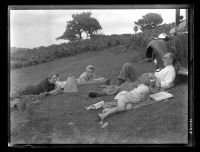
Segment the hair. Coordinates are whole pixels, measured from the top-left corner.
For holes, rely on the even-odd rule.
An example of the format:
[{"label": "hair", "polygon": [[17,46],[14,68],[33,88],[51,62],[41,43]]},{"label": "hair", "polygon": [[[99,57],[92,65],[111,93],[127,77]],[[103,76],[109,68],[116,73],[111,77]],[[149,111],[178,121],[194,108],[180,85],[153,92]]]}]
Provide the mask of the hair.
[{"label": "hair", "polygon": [[94,66],[90,65],[89,64],[86,68],[86,70],[89,69],[94,70],[96,68]]},{"label": "hair", "polygon": [[177,57],[175,53],[173,52],[169,52],[170,54],[170,56],[172,60],[172,64],[175,65],[177,61]]},{"label": "hair", "polygon": [[176,72],[178,72],[179,68],[179,66],[176,54],[173,52],[169,52],[170,54],[170,56],[172,60],[172,64],[174,67]]},{"label": "hair", "polygon": [[146,79],[148,80],[145,80],[144,84],[147,86],[150,86],[150,78]]},{"label": "hair", "polygon": [[60,76],[56,73],[51,73],[53,74],[49,74],[48,79],[51,79],[55,74],[58,78]]}]

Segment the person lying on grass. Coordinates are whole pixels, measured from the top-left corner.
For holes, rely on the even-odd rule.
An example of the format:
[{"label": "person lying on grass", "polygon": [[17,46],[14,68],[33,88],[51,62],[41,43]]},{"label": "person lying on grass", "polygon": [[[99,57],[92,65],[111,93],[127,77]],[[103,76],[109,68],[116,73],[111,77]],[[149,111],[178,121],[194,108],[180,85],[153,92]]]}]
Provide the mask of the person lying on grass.
[{"label": "person lying on grass", "polygon": [[23,90],[19,92],[19,94],[20,96],[25,95],[56,95],[60,90],[60,88],[56,88],[56,83],[58,76],[58,74],[50,74],[48,77],[43,80],[37,85],[33,86],[29,86],[27,87]]},{"label": "person lying on grass", "polygon": [[149,96],[149,94],[154,93],[156,93],[161,89],[155,85],[155,79],[153,79],[151,78],[144,83],[146,84],[142,84],[138,85],[138,87],[128,92],[129,91],[122,91],[115,96],[114,101],[115,102],[117,103],[115,107],[107,108],[104,109],[102,113],[103,114],[98,114],[98,118],[102,121],[107,117],[111,115],[112,114],[125,111],[131,110],[134,106],[134,105],[138,104],[142,102],[145,102],[146,100]]},{"label": "person lying on grass", "polygon": [[[174,66],[174,65],[176,62],[176,57],[174,53],[166,53],[164,56],[163,60],[164,68],[162,69],[158,69],[153,73],[145,73],[138,77],[138,79],[136,79],[136,73],[137,73],[134,67],[129,63],[125,63],[122,68],[118,78],[117,84],[115,85],[103,85],[102,88],[98,88],[101,89],[95,92],[89,92],[89,97],[94,97],[110,95],[115,95],[120,92],[123,91],[128,91],[132,90],[138,86],[140,84],[144,84],[145,81],[150,78],[154,78],[156,81],[156,85],[161,87],[162,88],[169,88],[173,86],[174,78],[175,80],[176,72]],[[129,80],[129,82],[126,82],[126,80]]]},{"label": "person lying on grass", "polygon": [[73,77],[67,77],[69,78],[65,81],[60,81],[59,75],[57,74],[51,74],[47,78],[37,85],[35,86],[29,86],[22,90],[20,90],[16,93],[12,95],[11,94],[10,100],[11,104],[11,108],[18,104],[22,103],[26,104],[27,103],[38,103],[42,100],[41,99],[45,98],[45,96],[53,95],[57,95],[58,93],[62,93],[67,86],[69,92],[71,92],[75,90],[76,89],[77,91],[77,80]]},{"label": "person lying on grass", "polygon": [[[29,86],[24,89],[20,90],[13,94],[11,94],[10,99],[11,107],[18,104],[23,103],[26,105],[26,103],[34,103],[41,102],[39,101],[45,97],[45,96],[50,95],[55,95],[59,93],[61,89],[60,88],[56,88],[56,83],[58,76],[58,74],[50,74],[47,78],[43,80],[37,85],[33,86]],[[12,104],[13,103],[15,104]]]},{"label": "person lying on grass", "polygon": [[110,80],[108,79],[107,81],[105,78],[101,77],[100,78],[96,78],[95,69],[95,67],[91,65],[88,65],[85,70],[85,72],[83,72],[77,80],[79,85],[86,84],[91,84],[101,82],[105,82],[105,84],[110,84],[109,82]]}]

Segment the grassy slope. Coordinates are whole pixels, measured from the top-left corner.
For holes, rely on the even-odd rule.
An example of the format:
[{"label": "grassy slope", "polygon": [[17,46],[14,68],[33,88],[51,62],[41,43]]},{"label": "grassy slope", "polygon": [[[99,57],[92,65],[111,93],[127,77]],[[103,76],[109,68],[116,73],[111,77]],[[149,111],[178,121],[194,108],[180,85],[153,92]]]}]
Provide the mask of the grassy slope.
[{"label": "grassy slope", "polygon": [[[102,110],[86,111],[84,107],[101,100],[108,101],[112,100],[114,96],[101,97],[94,99],[88,98],[88,91],[94,90],[96,85],[84,86],[79,87],[79,94],[63,94],[52,97],[47,97],[38,105],[33,106],[31,112],[29,112],[30,119],[25,125],[21,125],[13,135],[12,138],[13,143],[95,143],[187,143],[187,116],[188,88],[187,81],[183,81],[170,90],[175,97],[171,99],[167,102],[163,102],[127,112],[114,115],[105,120],[109,122],[109,127],[101,129],[99,124],[95,121],[97,114]],[[62,80],[72,75],[78,77],[83,71],[86,65],[91,64],[95,66],[97,75],[110,78],[114,81],[119,73],[121,67],[126,61],[134,64],[140,73],[152,71],[153,69],[152,65],[148,63],[133,63],[135,57],[138,57],[138,52],[132,50],[125,51],[124,46],[119,46],[97,52],[90,52],[67,58],[60,59],[52,62],[30,67],[15,70],[11,72],[11,84],[13,88],[20,87],[32,84],[36,84],[50,72],[59,71]],[[69,122],[73,122],[75,125],[68,125]]]}]

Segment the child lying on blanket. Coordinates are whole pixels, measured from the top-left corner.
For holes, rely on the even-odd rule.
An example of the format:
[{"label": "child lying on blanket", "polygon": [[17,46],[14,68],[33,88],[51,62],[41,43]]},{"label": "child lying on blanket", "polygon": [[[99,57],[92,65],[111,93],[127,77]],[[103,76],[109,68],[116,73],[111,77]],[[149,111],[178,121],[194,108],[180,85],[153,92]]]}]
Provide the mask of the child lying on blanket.
[{"label": "child lying on blanket", "polygon": [[[98,114],[98,117],[103,121],[104,119],[112,114],[119,112],[131,110],[135,104],[145,101],[148,97],[150,93],[154,93],[158,92],[160,88],[159,88],[155,85],[155,81],[153,80],[148,80],[145,84],[141,84],[136,88],[130,91],[131,92],[123,91],[122,91],[115,96],[114,101],[118,103],[117,104],[115,107],[109,108],[105,108],[102,113],[103,114]],[[105,105],[104,107],[106,107]]]}]

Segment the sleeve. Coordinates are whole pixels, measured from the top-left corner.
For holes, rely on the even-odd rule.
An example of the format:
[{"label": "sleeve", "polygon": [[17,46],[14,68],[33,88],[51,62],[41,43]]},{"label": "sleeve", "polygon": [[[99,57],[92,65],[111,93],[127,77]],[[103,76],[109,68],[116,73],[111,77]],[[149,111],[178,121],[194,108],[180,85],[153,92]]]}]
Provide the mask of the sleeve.
[{"label": "sleeve", "polygon": [[93,75],[91,79],[92,80],[94,80],[96,78],[96,74],[94,72]]},{"label": "sleeve", "polygon": [[175,70],[169,70],[166,74],[165,78],[163,79],[165,80],[161,80],[161,84],[160,84],[162,88],[166,88],[171,86],[169,85],[172,85],[174,81],[176,73],[175,74]]},{"label": "sleeve", "polygon": [[79,78],[78,81],[79,82],[83,82],[87,81],[85,74],[86,73],[82,73]]}]

